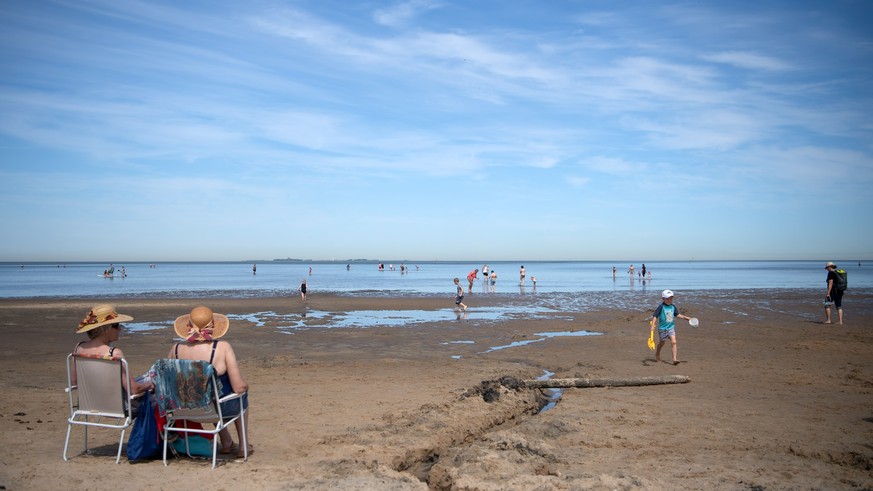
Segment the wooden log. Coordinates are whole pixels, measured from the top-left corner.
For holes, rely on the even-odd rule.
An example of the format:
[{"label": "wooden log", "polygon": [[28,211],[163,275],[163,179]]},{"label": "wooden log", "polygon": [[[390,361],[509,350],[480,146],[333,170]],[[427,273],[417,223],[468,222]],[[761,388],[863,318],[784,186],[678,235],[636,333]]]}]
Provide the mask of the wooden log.
[{"label": "wooden log", "polygon": [[628,378],[584,378],[562,379],[538,380],[523,380],[524,387],[545,389],[554,388],[580,388],[613,387],[640,386],[670,384],[686,383],[690,382],[690,377],[682,375],[669,375],[665,376],[642,377]]}]

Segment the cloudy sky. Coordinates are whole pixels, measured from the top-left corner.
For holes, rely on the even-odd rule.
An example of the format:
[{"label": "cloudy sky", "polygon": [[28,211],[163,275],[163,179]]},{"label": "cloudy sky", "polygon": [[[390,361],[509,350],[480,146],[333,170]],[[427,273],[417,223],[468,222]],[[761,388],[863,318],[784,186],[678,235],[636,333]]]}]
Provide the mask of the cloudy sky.
[{"label": "cloudy sky", "polygon": [[118,261],[303,259],[521,260],[873,259],[873,1],[670,2],[593,0],[229,1],[5,0],[0,13],[0,261]]}]

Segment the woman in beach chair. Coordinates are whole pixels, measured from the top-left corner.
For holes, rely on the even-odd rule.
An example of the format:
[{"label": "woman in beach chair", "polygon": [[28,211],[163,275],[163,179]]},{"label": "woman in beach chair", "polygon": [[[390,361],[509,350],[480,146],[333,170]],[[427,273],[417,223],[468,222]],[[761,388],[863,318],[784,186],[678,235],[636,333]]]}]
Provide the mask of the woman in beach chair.
[{"label": "woman in beach chair", "polygon": [[84,426],[84,452],[88,452],[88,428],[100,428],[120,430],[116,464],[120,461],[125,432],[132,423],[140,402],[139,396],[154,386],[150,383],[139,383],[131,377],[123,352],[110,344],[118,340],[121,328],[120,323],[132,320],[130,316],[118,314],[112,306],[103,304],[93,307],[77,327],[76,334],[86,333],[89,339],[78,343],[74,350],[66,357],[67,386],[70,408],[63,454],[64,460],[68,460],[67,456],[72,428],[76,426]]},{"label": "woman in beach chair", "polygon": [[[208,307],[200,306],[193,309],[190,313],[179,317],[174,323],[174,329],[177,335],[187,341],[174,344],[167,357],[173,359],[206,361],[212,365],[222,385],[221,397],[225,396],[233,392],[240,394],[248,392],[248,385],[242,377],[236,357],[229,342],[217,340],[225,335],[229,326],[229,320],[225,315],[213,313]],[[246,410],[243,417],[245,424],[239,420],[235,422],[238,440],[247,443],[247,452],[233,441],[230,432],[226,429],[219,433],[221,444],[220,453],[227,454],[236,452],[238,457],[249,456],[255,451],[248,438],[248,400],[247,395],[241,399],[243,406]],[[237,415],[240,411],[238,399],[223,404],[221,410],[224,415]]]},{"label": "woman in beach chair", "polygon": [[[120,359],[125,357],[121,349],[110,345],[119,339],[121,328],[121,323],[133,320],[131,316],[117,313],[113,306],[105,304],[101,304],[93,307],[78,325],[77,334],[86,333],[89,339],[78,343],[73,351],[74,355],[82,356]],[[152,382],[142,383],[137,381],[131,376],[132,391],[127,386],[127,378],[125,373],[121,381],[125,390],[134,395],[142,393],[153,388]],[[71,375],[72,383],[76,384],[76,371],[72,370]]]}]

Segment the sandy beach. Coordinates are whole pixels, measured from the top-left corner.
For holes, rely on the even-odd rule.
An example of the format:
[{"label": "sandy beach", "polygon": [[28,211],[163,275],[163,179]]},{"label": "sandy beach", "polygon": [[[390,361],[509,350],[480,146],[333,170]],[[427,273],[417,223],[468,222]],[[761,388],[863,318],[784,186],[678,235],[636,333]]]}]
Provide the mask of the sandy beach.
[{"label": "sandy beach", "polygon": [[[406,326],[288,329],[234,320],[225,339],[233,344],[251,391],[251,440],[256,450],[247,463],[228,457],[213,471],[206,461],[185,459],[114,464],[116,432],[91,431],[92,454],[81,455],[82,431],[74,428],[71,461],[61,460],[69,406],[65,393],[65,357],[84,336],[74,334],[75,326],[94,300],[0,300],[0,331],[2,335],[0,425],[7,449],[0,457],[0,489],[186,489],[595,489],[873,489],[873,295],[853,292],[846,297],[846,326],[823,326],[821,307],[808,293],[779,293],[780,308],[739,299],[740,309],[699,291],[693,304],[676,298],[683,313],[702,319],[700,328],[678,327],[680,365],[657,363],[646,345],[648,317],[655,304],[632,309],[571,312],[495,322],[477,320],[475,311],[499,300],[485,295],[469,295],[467,319],[446,312],[445,318]],[[308,311],[411,310],[437,311],[451,307],[449,297],[375,298],[313,295],[305,308],[298,297],[230,299],[109,299],[120,311],[134,316],[137,322],[165,323],[203,303],[219,313],[244,315],[264,311],[299,317]],[[547,372],[555,378],[688,375],[691,383],[644,387],[566,389],[556,407],[540,413],[545,397],[542,391],[501,386],[501,377],[535,379]],[[135,374],[145,371],[155,359],[165,357],[174,339],[171,328],[124,333],[119,341]],[[597,331],[600,336],[560,337],[485,353],[489,348],[538,338],[535,333]]]}]

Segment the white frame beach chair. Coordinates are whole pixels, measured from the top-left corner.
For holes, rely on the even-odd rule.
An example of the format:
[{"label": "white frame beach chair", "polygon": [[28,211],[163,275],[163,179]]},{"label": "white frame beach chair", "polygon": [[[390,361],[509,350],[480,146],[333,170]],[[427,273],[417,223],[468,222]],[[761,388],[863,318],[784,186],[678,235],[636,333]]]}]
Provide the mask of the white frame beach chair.
[{"label": "white frame beach chair", "polygon": [[[167,458],[167,450],[170,433],[180,433],[184,436],[187,456],[192,457],[188,443],[188,434],[212,435],[212,469],[216,467],[218,448],[218,433],[233,424],[239,419],[242,426],[242,447],[245,462],[248,456],[248,450],[245,425],[245,409],[242,399],[247,393],[232,393],[222,398],[219,391],[218,381],[214,371],[210,371],[211,375],[205,390],[208,395],[203,401],[203,405],[195,408],[166,409],[166,422],[163,433],[163,458],[164,466],[168,465]],[[156,396],[160,400],[162,396],[160,389],[178,378],[179,372],[171,367],[175,367],[177,362],[188,362],[193,366],[198,365],[209,366],[208,362],[197,360],[184,360],[166,359],[172,363],[164,364],[156,363],[152,368],[156,375],[155,383]],[[221,404],[238,399],[240,410],[238,414],[228,417],[222,414]],[[214,429],[208,429],[188,428],[184,426],[177,426],[182,420],[216,425]],[[162,384],[161,380],[167,381]]]},{"label": "white frame beach chair", "polygon": [[[88,453],[88,427],[97,427],[121,430],[117,454],[116,463],[120,463],[125,431],[133,423],[132,403],[139,395],[129,396],[122,385],[122,377],[126,378],[126,387],[132,387],[128,366],[125,359],[98,357],[71,353],[67,357],[67,392],[69,397],[70,411],[63,455],[64,461],[68,460],[67,455],[72,426],[77,425],[84,426],[84,453]],[[73,369],[76,374],[76,384],[73,384]]]}]

